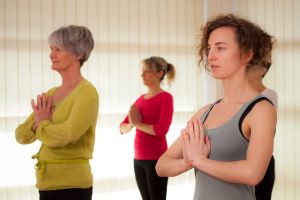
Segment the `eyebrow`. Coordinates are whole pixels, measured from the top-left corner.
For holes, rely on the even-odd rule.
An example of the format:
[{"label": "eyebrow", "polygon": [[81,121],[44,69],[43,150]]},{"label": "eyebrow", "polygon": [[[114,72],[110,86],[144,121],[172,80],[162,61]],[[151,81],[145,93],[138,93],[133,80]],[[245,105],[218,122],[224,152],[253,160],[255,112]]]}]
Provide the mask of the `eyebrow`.
[{"label": "eyebrow", "polygon": [[226,42],[217,42],[216,45],[221,44],[229,44]]},{"label": "eyebrow", "polygon": [[[221,41],[219,42],[214,43],[214,45],[227,44],[229,43]],[[209,42],[208,45],[210,45]]]},{"label": "eyebrow", "polygon": [[[229,43],[223,42],[217,42],[213,45],[220,45],[224,44],[227,45]],[[208,45],[210,45],[209,43]]]}]

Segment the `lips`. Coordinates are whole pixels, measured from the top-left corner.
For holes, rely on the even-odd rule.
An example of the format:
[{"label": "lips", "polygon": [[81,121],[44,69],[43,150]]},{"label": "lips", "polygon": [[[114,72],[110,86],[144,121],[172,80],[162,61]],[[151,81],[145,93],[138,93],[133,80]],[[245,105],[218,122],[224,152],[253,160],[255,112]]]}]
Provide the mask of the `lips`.
[{"label": "lips", "polygon": [[210,68],[213,69],[219,68],[219,66],[215,65],[210,65]]}]

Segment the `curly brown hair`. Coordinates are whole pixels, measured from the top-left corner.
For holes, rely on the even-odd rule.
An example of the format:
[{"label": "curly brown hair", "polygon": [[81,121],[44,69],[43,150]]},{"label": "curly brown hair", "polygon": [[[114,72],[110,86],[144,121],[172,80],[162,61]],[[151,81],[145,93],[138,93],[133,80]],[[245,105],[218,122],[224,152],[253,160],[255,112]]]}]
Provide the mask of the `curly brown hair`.
[{"label": "curly brown hair", "polygon": [[200,38],[200,42],[197,47],[199,59],[198,62],[199,69],[202,62],[204,64],[204,68],[209,71],[207,58],[208,56],[208,41],[211,33],[216,29],[222,27],[230,27],[234,28],[237,42],[240,49],[244,53],[250,50],[254,51],[251,59],[247,65],[247,70],[248,70],[254,67],[264,67],[268,69],[272,63],[271,58],[272,50],[276,42],[275,38],[264,31],[257,25],[245,19],[239,17],[232,14],[225,15],[221,15],[207,22],[201,29]]}]

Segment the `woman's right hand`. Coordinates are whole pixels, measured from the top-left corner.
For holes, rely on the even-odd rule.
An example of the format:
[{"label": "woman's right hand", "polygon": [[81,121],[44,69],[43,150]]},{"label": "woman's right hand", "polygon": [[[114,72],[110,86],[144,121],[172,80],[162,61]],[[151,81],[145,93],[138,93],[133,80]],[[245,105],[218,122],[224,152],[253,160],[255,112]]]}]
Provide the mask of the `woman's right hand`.
[{"label": "woman's right hand", "polygon": [[33,131],[37,131],[36,130],[40,122],[44,120],[50,120],[52,119],[53,109],[53,100],[52,96],[47,97],[45,93],[41,93],[43,94],[37,96],[36,104],[33,98],[31,101],[32,108],[34,112],[34,120],[35,122],[32,128]]}]

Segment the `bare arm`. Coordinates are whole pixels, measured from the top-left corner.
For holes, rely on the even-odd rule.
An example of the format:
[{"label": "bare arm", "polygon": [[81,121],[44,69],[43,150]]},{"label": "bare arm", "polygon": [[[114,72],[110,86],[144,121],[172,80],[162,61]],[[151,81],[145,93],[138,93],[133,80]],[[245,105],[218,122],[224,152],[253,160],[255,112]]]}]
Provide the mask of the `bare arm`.
[{"label": "bare arm", "polygon": [[150,135],[156,135],[155,131],[154,130],[153,125],[146,124],[139,122],[140,123],[135,123],[134,126],[138,129]]},{"label": "bare arm", "polygon": [[[176,176],[193,168],[193,167],[189,161],[187,160],[186,155],[183,148],[183,140],[182,136],[181,136],[176,139],[176,140],[168,149],[159,159],[156,165],[156,171],[159,176],[165,177],[169,177]],[[208,106],[205,106],[205,107],[201,109],[192,116],[192,119],[198,118],[199,119],[202,114],[207,110]]]},{"label": "bare arm", "polygon": [[170,147],[159,159],[156,165],[156,171],[158,175],[158,176],[165,177],[171,177],[176,176],[191,169],[192,167],[191,165],[184,160],[182,148],[182,140],[179,136],[176,140]]},{"label": "bare arm", "polygon": [[122,135],[123,134],[130,132],[133,127],[134,127],[133,124],[129,123],[121,123],[120,127],[120,131]]},{"label": "bare arm", "polygon": [[[276,124],[276,112],[273,106],[264,100],[256,105],[245,119],[244,123],[243,130],[248,128],[251,133],[246,159],[244,160],[229,162],[223,162],[209,159],[201,153],[199,149],[197,154],[195,148],[201,144],[205,144],[204,137],[199,138],[201,134],[193,133],[189,140],[185,140],[187,147],[190,161],[193,166],[210,175],[225,181],[236,183],[241,183],[251,185],[256,185],[261,181],[265,173],[272,155],[273,147],[274,135]],[[195,132],[201,129],[196,128]],[[198,145],[191,146],[198,143]]]}]

